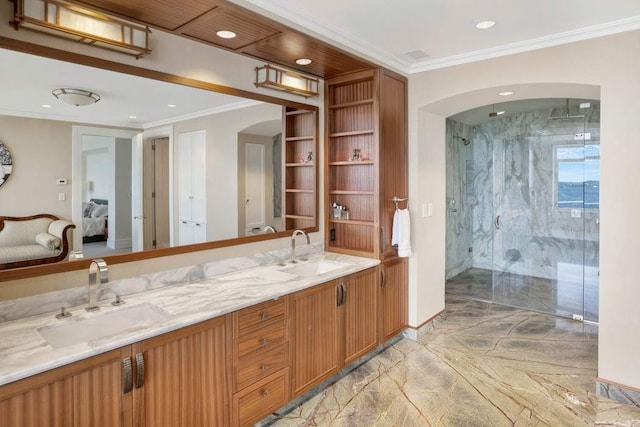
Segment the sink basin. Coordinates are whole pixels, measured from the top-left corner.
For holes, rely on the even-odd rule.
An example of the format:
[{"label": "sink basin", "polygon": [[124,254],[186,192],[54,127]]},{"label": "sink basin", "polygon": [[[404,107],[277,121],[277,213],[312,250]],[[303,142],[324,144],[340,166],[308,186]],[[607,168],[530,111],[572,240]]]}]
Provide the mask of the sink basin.
[{"label": "sink basin", "polygon": [[42,337],[54,348],[61,348],[84,342],[93,341],[115,335],[127,331],[133,331],[146,328],[164,321],[171,317],[169,313],[151,303],[144,303],[128,306],[104,313],[97,313],[92,316],[74,321],[73,317],[62,324],[42,327],[37,330]]},{"label": "sink basin", "polygon": [[316,276],[349,266],[349,264],[334,261],[324,260],[319,260],[293,266],[282,269],[280,271],[295,275],[301,277],[307,277]]}]

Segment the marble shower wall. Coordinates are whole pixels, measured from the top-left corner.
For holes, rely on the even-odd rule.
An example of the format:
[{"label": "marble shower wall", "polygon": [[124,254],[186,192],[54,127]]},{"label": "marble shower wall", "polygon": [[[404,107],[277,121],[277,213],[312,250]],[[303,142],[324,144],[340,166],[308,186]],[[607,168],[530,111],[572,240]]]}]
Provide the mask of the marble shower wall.
[{"label": "marble shower wall", "polygon": [[[581,209],[579,219],[572,215],[571,209],[556,208],[557,177],[555,163],[555,151],[558,146],[582,145],[582,141],[574,140],[574,134],[586,132],[592,134],[589,143],[600,143],[600,106],[598,101],[590,101],[590,107],[579,111],[586,116],[586,127],[582,119],[552,120],[549,116],[565,116],[565,108],[540,110],[496,117],[472,127],[452,120],[447,120],[447,253],[446,276],[450,278],[470,267],[475,267],[572,282],[583,282],[583,262],[586,281],[596,285],[599,251],[598,209]],[[471,137],[472,143],[466,146],[452,135]],[[494,224],[499,214],[500,229],[496,230]],[[456,200],[456,213],[451,205],[452,199]],[[467,251],[472,246],[472,255]]]},{"label": "marble shower wall", "polygon": [[463,138],[471,140],[473,130],[471,126],[455,121],[447,119],[446,124],[446,249],[446,279],[451,278],[472,267],[473,263],[473,257],[469,250],[473,245],[472,213],[473,195],[472,181],[473,175],[473,169],[472,146],[464,144]]}]

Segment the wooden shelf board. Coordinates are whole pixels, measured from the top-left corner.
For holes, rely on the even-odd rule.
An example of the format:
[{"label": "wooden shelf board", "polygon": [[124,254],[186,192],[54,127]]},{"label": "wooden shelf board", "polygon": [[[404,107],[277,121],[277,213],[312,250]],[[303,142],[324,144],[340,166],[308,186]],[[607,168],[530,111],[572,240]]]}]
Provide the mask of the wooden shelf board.
[{"label": "wooden shelf board", "polygon": [[354,225],[369,226],[373,226],[375,225],[373,221],[353,220],[347,220],[329,219],[330,224],[331,223],[344,224]]},{"label": "wooden shelf board", "polygon": [[375,162],[372,160],[363,160],[361,161],[341,161],[329,162],[330,167],[331,166],[342,166],[369,165],[373,165]]},{"label": "wooden shelf board", "polygon": [[329,242],[329,246],[324,249],[329,252],[333,252],[340,253],[348,255],[359,256],[370,258],[374,258],[374,251],[369,251],[361,249],[349,248],[348,247],[332,246]]},{"label": "wooden shelf board", "polygon": [[353,136],[364,135],[373,134],[375,130],[371,129],[366,130],[350,131],[344,132],[340,132],[330,133],[329,136],[331,138],[342,137]]},{"label": "wooden shelf board", "polygon": [[288,193],[314,193],[314,190],[300,189],[286,189],[284,190]]},{"label": "wooden shelf board", "polygon": [[370,98],[366,99],[344,103],[337,104],[331,105],[330,104],[329,109],[335,109],[346,108],[354,106],[370,104],[373,104],[374,100]]},{"label": "wooden shelf board", "polygon": [[314,220],[314,217],[310,216],[294,215],[290,214],[286,214],[284,218],[291,219],[310,220]]},{"label": "wooden shelf board", "polygon": [[288,137],[284,139],[288,142],[299,141],[308,140],[312,140],[316,137],[312,136],[301,136],[297,137]]},{"label": "wooden shelf board", "polygon": [[333,190],[328,192],[333,195],[362,195],[373,196],[375,192],[369,191],[359,191],[339,190]]},{"label": "wooden shelf board", "polygon": [[288,167],[310,167],[314,166],[314,163],[286,163],[285,166]]},{"label": "wooden shelf board", "polygon": [[284,114],[287,116],[300,115],[309,114],[313,114],[314,112],[315,111],[305,110],[297,110],[293,111],[289,111]]}]

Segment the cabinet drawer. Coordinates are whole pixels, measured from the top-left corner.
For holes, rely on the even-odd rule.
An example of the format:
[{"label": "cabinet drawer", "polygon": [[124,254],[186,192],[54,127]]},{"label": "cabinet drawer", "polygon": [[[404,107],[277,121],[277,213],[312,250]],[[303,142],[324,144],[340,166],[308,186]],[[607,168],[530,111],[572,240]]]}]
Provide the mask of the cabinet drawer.
[{"label": "cabinet drawer", "polygon": [[240,335],[246,330],[271,320],[272,319],[284,315],[286,310],[285,299],[287,298],[278,298],[280,299],[265,302],[239,311],[237,321],[237,329]]},{"label": "cabinet drawer", "polygon": [[287,341],[286,336],[286,328],[285,319],[282,317],[274,319],[258,329],[248,331],[237,339],[237,356],[241,357],[258,349],[265,351],[280,345]]},{"label": "cabinet drawer", "polygon": [[240,426],[245,426],[254,424],[285,404],[288,399],[287,393],[288,375],[288,369],[283,369],[248,388],[238,393],[234,394],[234,415]]},{"label": "cabinet drawer", "polygon": [[240,390],[251,384],[276,372],[283,368],[288,366],[288,344],[286,343],[266,352],[258,351],[254,354],[249,354],[239,359],[236,374],[236,390]]}]

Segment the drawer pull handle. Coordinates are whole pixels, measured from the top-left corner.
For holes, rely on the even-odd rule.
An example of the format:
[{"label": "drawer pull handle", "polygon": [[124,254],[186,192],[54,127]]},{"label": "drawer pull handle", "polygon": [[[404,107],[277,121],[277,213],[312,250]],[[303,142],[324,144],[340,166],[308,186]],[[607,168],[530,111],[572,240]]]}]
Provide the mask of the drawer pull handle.
[{"label": "drawer pull handle", "polygon": [[267,397],[269,395],[269,391],[267,389],[263,389],[265,390],[262,390],[262,395],[263,397]]},{"label": "drawer pull handle", "polygon": [[138,388],[142,387],[144,384],[145,374],[144,357],[142,353],[139,353],[135,355],[136,367],[136,382],[135,387]]},{"label": "drawer pull handle", "polygon": [[269,342],[270,341],[266,338],[262,338],[260,342],[262,346],[266,346]]},{"label": "drawer pull handle", "polygon": [[267,364],[263,364],[261,368],[263,372],[268,370],[269,369],[269,365]]},{"label": "drawer pull handle", "polygon": [[268,319],[269,317],[269,313],[265,312],[264,311],[261,315],[261,319],[264,320]]}]

